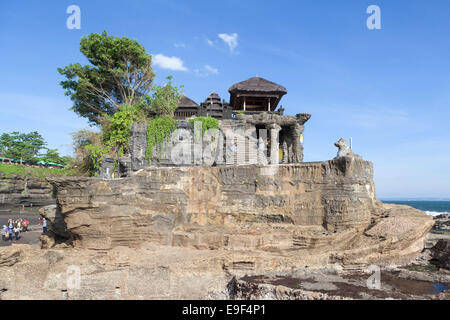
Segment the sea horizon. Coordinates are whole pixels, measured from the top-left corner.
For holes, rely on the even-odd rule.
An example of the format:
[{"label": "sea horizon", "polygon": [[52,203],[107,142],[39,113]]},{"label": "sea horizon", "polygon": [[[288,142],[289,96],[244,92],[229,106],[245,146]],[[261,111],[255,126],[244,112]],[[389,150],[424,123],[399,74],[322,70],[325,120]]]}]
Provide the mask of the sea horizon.
[{"label": "sea horizon", "polygon": [[419,210],[425,211],[427,215],[436,216],[442,214],[450,214],[450,198],[379,198],[384,203],[397,204],[404,205],[408,205]]}]

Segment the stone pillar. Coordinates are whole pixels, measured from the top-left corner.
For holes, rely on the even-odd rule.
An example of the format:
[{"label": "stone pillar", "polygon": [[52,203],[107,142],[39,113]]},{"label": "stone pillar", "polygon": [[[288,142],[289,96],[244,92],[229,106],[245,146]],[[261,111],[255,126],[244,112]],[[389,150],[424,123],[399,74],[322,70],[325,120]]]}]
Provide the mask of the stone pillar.
[{"label": "stone pillar", "polygon": [[147,123],[141,123],[135,122],[132,126],[130,140],[130,146],[131,168],[132,171],[136,171],[149,166],[149,162],[146,158],[147,138]]},{"label": "stone pillar", "polygon": [[257,134],[255,126],[253,126],[246,130],[246,155],[248,158],[248,164],[254,164],[258,163],[258,145]]},{"label": "stone pillar", "polygon": [[258,164],[265,165],[267,165],[268,164],[266,142],[261,138],[259,138],[258,147]]},{"label": "stone pillar", "polygon": [[270,164],[274,165],[275,164],[279,164],[279,132],[281,129],[280,125],[275,124],[271,124],[267,127],[270,129]]},{"label": "stone pillar", "polygon": [[238,165],[242,165],[246,164],[246,160],[245,162],[246,156],[246,141],[244,129],[242,127],[238,127],[235,131],[236,143],[236,162]]},{"label": "stone pillar", "polygon": [[301,135],[304,129],[304,126],[297,123],[296,125],[295,123],[294,129],[292,133],[293,137],[293,153],[291,157],[293,163],[299,163],[303,162],[303,148],[302,144],[300,140]]},{"label": "stone pillar", "polygon": [[288,164],[289,162],[288,153],[288,149],[286,141],[284,141],[282,145],[283,158],[282,161],[283,164]]}]

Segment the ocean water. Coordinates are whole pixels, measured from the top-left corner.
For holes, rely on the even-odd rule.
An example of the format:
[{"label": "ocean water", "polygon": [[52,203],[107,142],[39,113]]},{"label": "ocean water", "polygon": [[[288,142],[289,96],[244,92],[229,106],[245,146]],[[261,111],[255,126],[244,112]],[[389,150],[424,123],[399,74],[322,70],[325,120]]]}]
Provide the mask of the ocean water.
[{"label": "ocean water", "polygon": [[450,213],[450,201],[433,201],[429,200],[425,201],[411,200],[406,201],[388,200],[382,200],[383,203],[397,204],[408,205],[415,208],[426,212],[428,215],[435,216],[446,213]]}]

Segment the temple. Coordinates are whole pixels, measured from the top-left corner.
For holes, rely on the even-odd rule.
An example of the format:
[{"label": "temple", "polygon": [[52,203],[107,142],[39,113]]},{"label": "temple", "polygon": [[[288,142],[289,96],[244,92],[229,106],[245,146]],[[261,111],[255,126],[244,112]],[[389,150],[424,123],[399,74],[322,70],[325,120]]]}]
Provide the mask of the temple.
[{"label": "temple", "polygon": [[[254,77],[235,84],[229,88],[230,97],[229,104],[213,91],[200,105],[188,97],[183,96],[173,116],[177,121],[177,130],[160,145],[153,147],[152,157],[148,159],[146,154],[147,144],[147,123],[133,123],[130,141],[130,154],[119,159],[119,168],[120,176],[128,176],[133,172],[151,166],[241,165],[250,164],[269,165],[280,164],[299,163],[303,161],[303,136],[304,124],[310,119],[311,115],[306,113],[300,113],[293,116],[284,114],[284,108],[279,105],[280,101],[287,91],[283,86],[259,77]],[[200,121],[191,121],[198,117],[211,117],[218,120],[218,129],[202,134]],[[109,177],[112,171],[114,161],[110,159],[104,159],[102,169],[102,176]]]},{"label": "temple", "polygon": [[[183,96],[175,113],[175,118],[179,120],[185,120],[193,117],[204,116],[209,116],[220,120],[225,119],[232,119],[236,113],[243,114],[256,114],[264,112],[274,113],[281,99],[287,92],[286,88],[275,83],[259,77],[254,77],[247,80],[234,84],[229,88],[230,98],[230,102],[228,103],[220,97],[217,93],[213,92],[199,105],[190,98]],[[279,110],[275,113],[283,115],[284,109],[280,106]]]},{"label": "temple", "polygon": [[246,113],[273,112],[276,108],[283,95],[287,93],[286,88],[265,79],[258,77],[254,77],[247,80],[235,84],[229,88],[230,98],[230,104],[235,112],[241,110]]}]

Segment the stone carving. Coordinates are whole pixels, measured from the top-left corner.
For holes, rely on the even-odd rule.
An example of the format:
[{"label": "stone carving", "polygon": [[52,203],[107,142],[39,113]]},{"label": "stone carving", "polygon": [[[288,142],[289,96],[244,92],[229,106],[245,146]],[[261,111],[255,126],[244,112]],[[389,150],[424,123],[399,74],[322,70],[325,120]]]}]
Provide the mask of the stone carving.
[{"label": "stone carving", "polygon": [[338,148],[338,152],[336,157],[334,158],[346,157],[350,157],[360,159],[362,159],[362,157],[353,153],[349,146],[344,138],[340,138],[334,145]]}]

